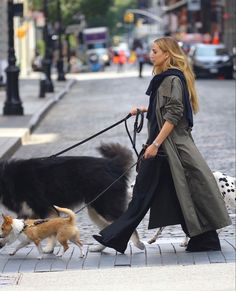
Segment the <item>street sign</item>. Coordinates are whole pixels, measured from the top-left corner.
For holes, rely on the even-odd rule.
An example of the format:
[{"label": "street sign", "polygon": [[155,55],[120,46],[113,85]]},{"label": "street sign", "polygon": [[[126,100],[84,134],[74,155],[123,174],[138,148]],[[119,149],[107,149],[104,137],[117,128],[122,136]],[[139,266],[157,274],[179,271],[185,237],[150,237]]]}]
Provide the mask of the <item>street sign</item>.
[{"label": "street sign", "polygon": [[13,12],[14,16],[23,17],[23,4],[21,3],[17,3],[13,5]]}]

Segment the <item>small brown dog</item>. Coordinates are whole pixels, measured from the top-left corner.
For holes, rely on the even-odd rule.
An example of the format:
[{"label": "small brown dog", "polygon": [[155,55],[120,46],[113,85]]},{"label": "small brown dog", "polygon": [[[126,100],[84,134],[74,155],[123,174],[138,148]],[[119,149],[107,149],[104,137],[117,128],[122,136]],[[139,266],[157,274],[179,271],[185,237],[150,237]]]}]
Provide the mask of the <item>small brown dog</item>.
[{"label": "small brown dog", "polygon": [[62,256],[66,251],[69,247],[68,244],[68,240],[72,242],[77,245],[80,249],[81,253],[80,257],[84,257],[83,251],[82,244],[79,238],[79,231],[76,225],[76,221],[75,214],[72,210],[65,208],[61,208],[57,206],[53,206],[60,212],[62,212],[68,215],[67,217],[60,217],[47,219],[37,220],[27,219],[29,220],[15,219],[10,216],[3,215],[4,220],[1,227],[0,234],[0,238],[4,239],[6,244],[11,244],[19,239],[20,243],[16,248],[10,255],[14,255],[17,251],[27,245],[31,242],[34,242],[38,249],[39,253],[39,259],[42,259],[43,251],[41,245],[41,241],[49,237],[54,237],[63,247],[63,252],[57,256]]}]

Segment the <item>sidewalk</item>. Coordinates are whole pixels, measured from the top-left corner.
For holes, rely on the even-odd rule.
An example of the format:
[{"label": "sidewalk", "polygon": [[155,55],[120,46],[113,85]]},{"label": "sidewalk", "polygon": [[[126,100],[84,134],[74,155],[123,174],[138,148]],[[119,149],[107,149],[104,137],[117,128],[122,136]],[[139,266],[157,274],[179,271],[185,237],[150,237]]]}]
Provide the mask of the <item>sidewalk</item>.
[{"label": "sidewalk", "polygon": [[[55,255],[59,250],[58,246],[53,255],[48,255],[42,260],[37,260],[37,250],[32,244],[21,250],[13,257],[9,257],[10,246],[0,250],[0,287],[4,285],[6,290],[62,290],[103,290],[117,290],[122,291],[128,288],[135,288],[135,290],[179,290],[184,291],[201,289],[205,291],[216,290],[233,291],[235,286],[235,237],[231,233],[227,236],[220,235],[222,251],[196,253],[188,253],[178,245],[183,238],[160,239],[153,245],[145,244],[145,251],[140,251],[130,243],[124,255],[117,253],[112,249],[106,249],[101,253],[95,253],[89,252],[91,245],[84,245],[85,257],[80,259],[78,248],[71,245],[69,250],[61,259]],[[45,98],[38,98],[39,86],[39,81],[34,79],[20,80],[20,95],[25,112],[24,116],[2,116],[2,110],[5,100],[5,92],[0,90],[0,158],[9,158],[22,143],[54,104],[58,102],[70,89],[75,81],[70,79],[65,82],[58,82],[54,81],[55,93],[51,94],[47,93]]]},{"label": "sidewalk", "polygon": [[22,103],[24,110],[24,116],[3,116],[3,109],[6,98],[6,94],[4,88],[0,88],[0,158],[9,158],[17,149],[24,141],[30,133],[37,125],[51,107],[61,99],[69,90],[75,81],[73,80],[68,80],[65,82],[60,82],[53,80],[55,93],[46,93],[46,98],[39,98],[39,80],[35,79],[29,79],[25,80],[23,79],[19,81],[19,93]]}]

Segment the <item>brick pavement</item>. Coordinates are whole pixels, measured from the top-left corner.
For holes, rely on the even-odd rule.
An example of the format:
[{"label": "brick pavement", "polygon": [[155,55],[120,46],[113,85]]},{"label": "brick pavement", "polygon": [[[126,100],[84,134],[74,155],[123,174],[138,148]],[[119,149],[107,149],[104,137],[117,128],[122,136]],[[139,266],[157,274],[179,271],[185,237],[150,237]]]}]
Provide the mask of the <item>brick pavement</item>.
[{"label": "brick pavement", "polygon": [[44,272],[52,272],[70,270],[93,269],[98,269],[122,267],[129,267],[174,266],[181,266],[207,264],[220,263],[231,263],[235,262],[235,241],[233,238],[221,239],[222,250],[218,251],[189,253],[185,252],[184,248],[179,245],[180,240],[172,239],[167,242],[159,240],[159,242],[152,245],[145,244],[145,251],[140,251],[130,243],[129,244],[125,253],[126,254],[121,254],[112,249],[107,248],[101,253],[88,252],[91,245],[84,245],[85,255],[84,259],[79,257],[80,253],[78,248],[71,245],[68,251],[60,258],[56,256],[60,250],[60,246],[56,247],[53,254],[45,255],[44,259],[40,260],[37,259],[37,250],[32,244],[20,250],[16,255],[12,257],[8,255],[12,247],[5,247],[0,252],[0,273]]}]

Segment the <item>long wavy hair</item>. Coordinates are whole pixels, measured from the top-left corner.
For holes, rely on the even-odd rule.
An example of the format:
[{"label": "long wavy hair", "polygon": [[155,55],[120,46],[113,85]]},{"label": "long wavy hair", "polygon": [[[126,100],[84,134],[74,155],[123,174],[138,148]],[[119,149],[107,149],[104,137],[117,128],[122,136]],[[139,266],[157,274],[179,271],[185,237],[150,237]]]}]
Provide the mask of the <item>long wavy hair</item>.
[{"label": "long wavy hair", "polygon": [[189,62],[185,54],[178,44],[178,43],[174,38],[170,37],[161,37],[163,38],[156,39],[153,43],[157,44],[162,51],[167,53],[169,56],[166,61],[163,65],[162,68],[155,66],[153,68],[153,72],[154,74],[158,74],[171,68],[178,69],[183,72],[184,75],[186,79],[187,85],[189,92],[190,100],[192,107],[194,113],[196,114],[199,110],[199,104],[197,95],[195,87],[195,76],[193,72]]}]

